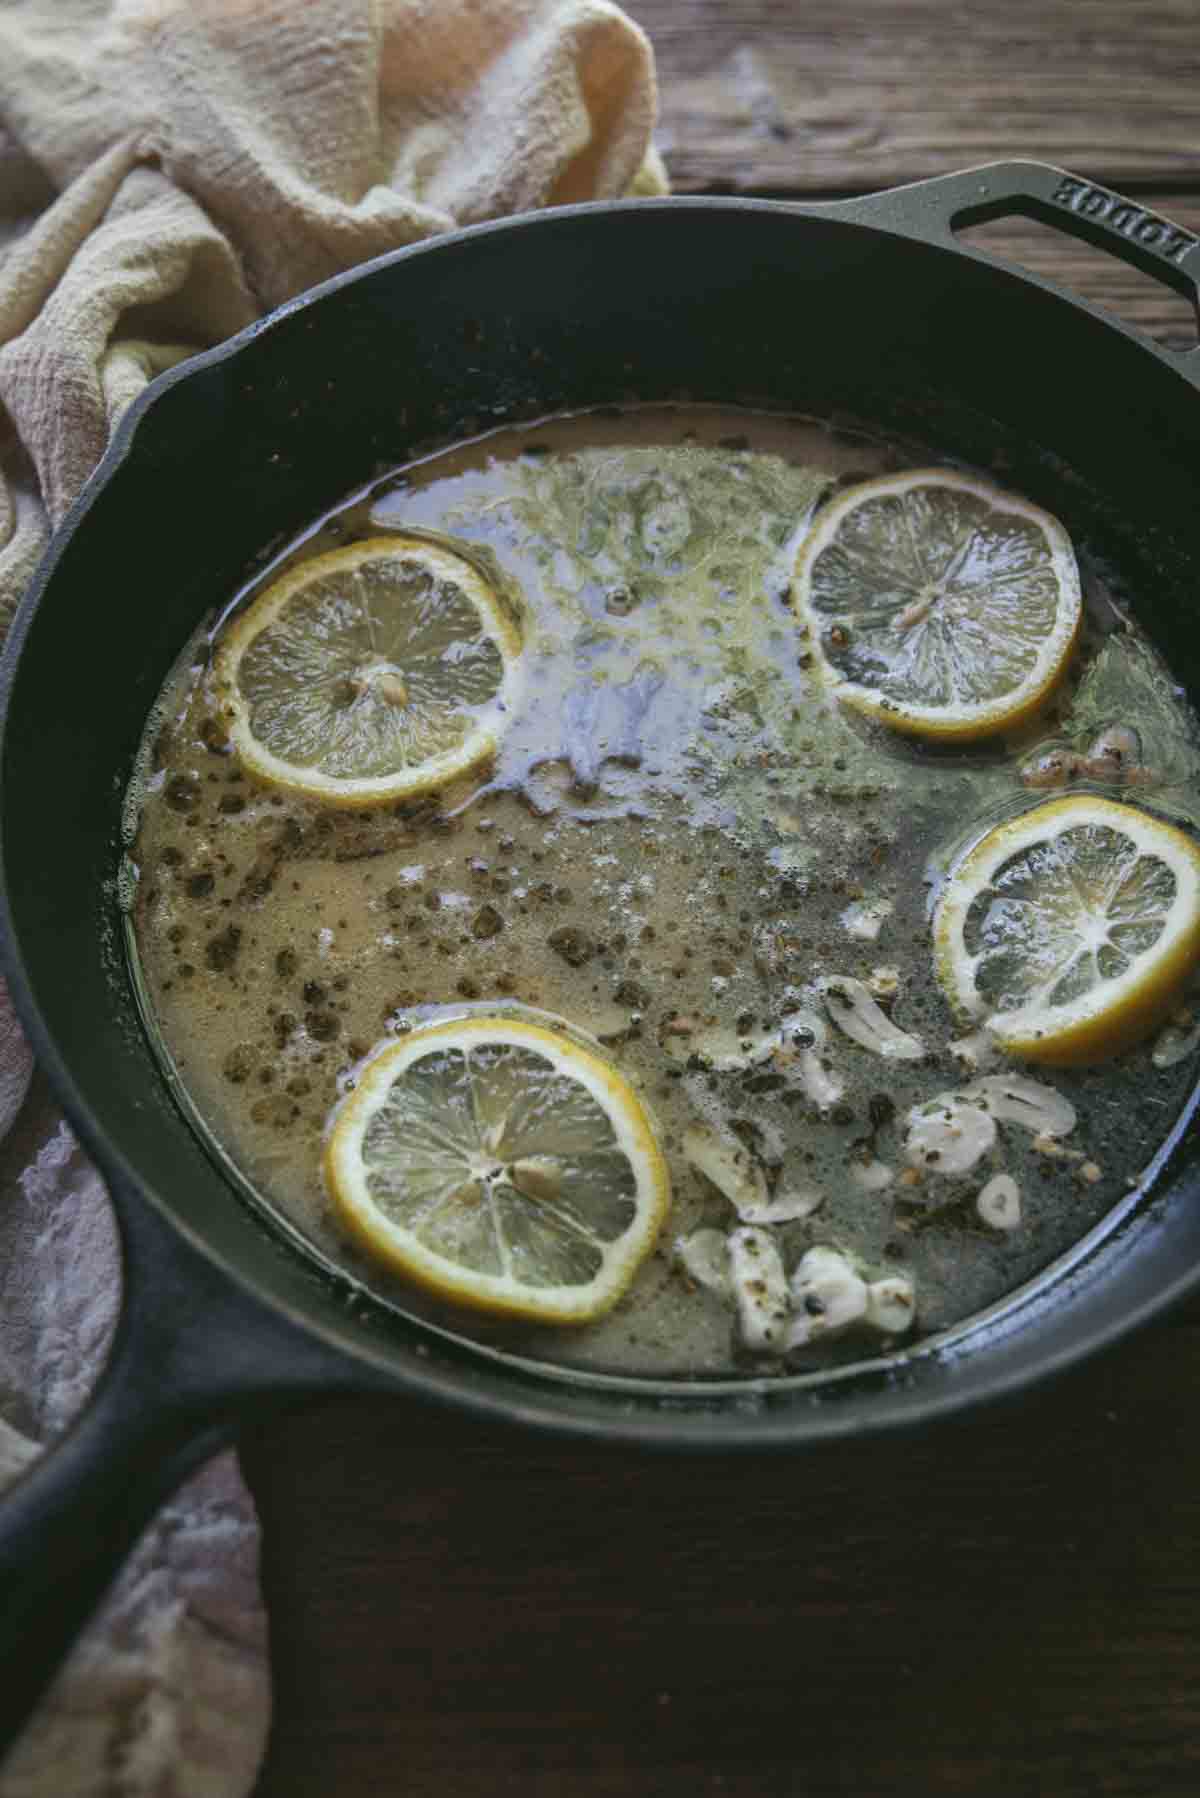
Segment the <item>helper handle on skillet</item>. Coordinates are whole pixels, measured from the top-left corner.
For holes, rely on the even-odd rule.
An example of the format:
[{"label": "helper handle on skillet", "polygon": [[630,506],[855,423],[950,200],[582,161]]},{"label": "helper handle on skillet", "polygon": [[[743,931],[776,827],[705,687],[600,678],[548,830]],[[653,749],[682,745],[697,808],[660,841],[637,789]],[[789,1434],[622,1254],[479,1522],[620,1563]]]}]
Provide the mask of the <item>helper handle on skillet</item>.
[{"label": "helper handle on skillet", "polygon": [[124,1204],[116,1196],[124,1253],[124,1302],[108,1362],[93,1397],[65,1436],[49,1448],[0,1504],[0,1754],[10,1745],[144,1527],[189,1472],[231,1441],[246,1416],[269,1400],[364,1384],[363,1374],[313,1335],[255,1301],[172,1228],[139,1196]]},{"label": "helper handle on skillet", "polygon": [[[957,242],[954,232],[1005,217],[1025,216],[1099,247],[1182,294],[1190,302],[1200,325],[1200,238],[1141,205],[1091,181],[1048,164],[1019,161],[993,164],[830,205],[828,210],[836,215],[900,231],[928,242],[941,242],[960,250],[973,248]],[[1181,362],[1200,357],[1200,349],[1174,350],[1155,343],[1156,350]],[[1076,302],[1112,322],[1110,314],[1077,298]]]},{"label": "helper handle on skillet", "polygon": [[[230,1439],[247,1415],[270,1398],[373,1383],[362,1362],[344,1362],[315,1336],[253,1301],[135,1194],[127,1205],[117,1192],[126,1256],[126,1300],[109,1364],[94,1398],[67,1436],[4,1498],[0,1518],[0,1750],[12,1739],[141,1530],[186,1473]],[[948,248],[955,246],[954,229],[1021,214],[1098,245],[1197,302],[1200,279],[1200,241],[1142,206],[1078,177],[1041,163],[998,164],[823,208],[831,214]],[[1156,346],[1156,353],[1183,362],[1183,355]]]}]

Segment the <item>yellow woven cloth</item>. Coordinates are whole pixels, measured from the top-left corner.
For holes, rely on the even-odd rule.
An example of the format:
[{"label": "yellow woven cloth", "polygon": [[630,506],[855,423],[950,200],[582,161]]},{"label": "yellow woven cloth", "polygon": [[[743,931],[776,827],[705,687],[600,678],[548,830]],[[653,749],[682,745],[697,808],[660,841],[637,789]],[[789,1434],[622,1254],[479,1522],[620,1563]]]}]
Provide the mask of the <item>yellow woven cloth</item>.
[{"label": "yellow woven cloth", "polygon": [[[650,144],[656,99],[651,51],[642,33],[607,0],[4,0],[0,7],[0,635],[56,525],[91,473],[121,412],[149,378],[336,271],[451,227],[553,203],[659,191],[666,185]],[[253,1787],[270,1720],[265,1622],[257,1581],[257,1522],[232,1456],[224,1456],[188,1485],[148,1535],[26,1733],[0,1769],[0,1798],[235,1798]],[[90,1386],[113,1328],[119,1278],[115,1235],[103,1188],[37,1081],[26,1098],[28,1057],[0,984],[0,1138],[10,1131],[0,1201],[0,1486],[68,1425]]]}]

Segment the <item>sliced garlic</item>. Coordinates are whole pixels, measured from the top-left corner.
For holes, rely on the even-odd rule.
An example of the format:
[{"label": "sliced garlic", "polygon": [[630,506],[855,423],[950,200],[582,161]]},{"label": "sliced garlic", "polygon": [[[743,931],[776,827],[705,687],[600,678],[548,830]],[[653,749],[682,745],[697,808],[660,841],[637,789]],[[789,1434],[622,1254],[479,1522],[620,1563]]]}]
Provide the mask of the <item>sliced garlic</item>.
[{"label": "sliced garlic", "polygon": [[779,1252],[772,1237],[767,1231],[752,1226],[733,1231],[728,1240],[730,1274],[737,1308],[740,1334],[750,1349],[779,1353],[784,1350],[790,1309],[788,1286]]},{"label": "sliced garlic", "polygon": [[799,1053],[797,1065],[800,1081],[809,1099],[822,1111],[827,1111],[840,1102],[845,1092],[844,1082],[826,1067],[815,1050],[805,1049]]},{"label": "sliced garlic", "polygon": [[996,1139],[996,1124],[993,1114],[961,1093],[946,1093],[909,1112],[904,1152],[911,1166],[920,1170],[952,1175],[965,1173],[992,1149]]},{"label": "sliced garlic", "polygon": [[823,1022],[810,1011],[790,1013],[775,1030],[739,1032],[728,1026],[716,1025],[701,1029],[690,1019],[674,1019],[667,1024],[667,1050],[677,1059],[690,1059],[697,1055],[715,1072],[741,1072],[760,1064],[779,1052],[822,1044],[827,1034]]},{"label": "sliced garlic", "polygon": [[701,1228],[688,1236],[677,1238],[674,1245],[676,1257],[687,1273],[698,1285],[726,1299],[733,1299],[728,1240],[723,1232],[713,1228]]},{"label": "sliced garlic", "polygon": [[910,1328],[914,1320],[915,1310],[915,1293],[912,1280],[907,1275],[891,1275],[868,1284],[867,1291],[866,1322],[887,1334],[899,1334]]},{"label": "sliced garlic", "polygon": [[844,1083],[824,1065],[820,1053],[828,1037],[825,1023],[811,1011],[797,1011],[785,1017],[776,1031],[741,1035],[723,1026],[699,1031],[672,1031],[665,1046],[675,1059],[688,1060],[698,1055],[714,1072],[743,1072],[773,1057],[781,1071],[794,1072],[809,1099],[821,1110],[828,1110],[844,1097]]},{"label": "sliced garlic", "polygon": [[992,1228],[1007,1232],[1017,1228],[1021,1222],[1022,1212],[1020,1192],[1016,1182],[1009,1174],[1000,1173],[989,1180],[977,1195],[976,1206],[980,1218]]},{"label": "sliced garlic", "polygon": [[740,1207],[739,1214],[746,1223],[776,1224],[800,1220],[810,1216],[823,1204],[825,1194],[812,1182],[802,1181],[795,1183],[762,1204],[746,1203]]},{"label": "sliced garlic", "polygon": [[818,1245],[806,1251],[797,1264],[791,1277],[790,1288],[794,1298],[802,1297],[813,1280],[839,1279],[850,1276],[861,1281],[861,1277],[853,1260],[843,1252],[828,1245]]},{"label": "sliced garlic", "polygon": [[1075,1108],[1062,1094],[1040,1082],[1020,1075],[993,1075],[984,1077],[963,1090],[962,1097],[971,1102],[983,1103],[999,1121],[1017,1123],[1037,1135],[1065,1136],[1074,1129],[1077,1119]]},{"label": "sliced garlic", "polygon": [[789,1349],[804,1346],[821,1336],[843,1330],[866,1315],[868,1300],[867,1284],[847,1257],[828,1247],[815,1247],[804,1254],[793,1273],[789,1288],[797,1312],[788,1328],[786,1345]]},{"label": "sliced garlic", "polygon": [[902,1030],[882,1011],[864,983],[851,977],[835,976],[824,979],[820,984],[829,1015],[841,1031],[861,1046],[884,1058],[911,1061],[923,1059],[926,1054],[925,1044],[918,1038]]},{"label": "sliced garlic", "polygon": [[734,1206],[740,1215],[745,1215],[744,1207],[761,1208],[769,1202],[764,1172],[745,1145],[728,1133],[718,1131],[706,1123],[696,1122],[685,1131],[681,1142],[687,1162],[714,1185]]},{"label": "sliced garlic", "polygon": [[727,1026],[715,1026],[689,1032],[673,1031],[666,1047],[676,1059],[689,1059],[697,1055],[713,1070],[719,1072],[738,1072],[747,1070],[769,1058],[780,1044],[780,1032],[739,1033]]},{"label": "sliced garlic", "polygon": [[828,1038],[827,1025],[817,1014],[802,1008],[786,1015],[780,1025],[780,1044],[775,1057],[777,1064],[784,1069],[794,1068],[807,1097],[822,1111],[827,1111],[843,1099],[845,1088],[843,1081],[825,1065],[822,1054]]},{"label": "sliced garlic", "polygon": [[810,1216],[823,1203],[824,1193],[809,1181],[796,1182],[773,1197],[769,1196],[764,1170],[752,1154],[737,1138],[698,1121],[685,1132],[682,1145],[686,1159],[731,1202],[743,1222],[751,1224],[770,1224],[794,1221]]}]

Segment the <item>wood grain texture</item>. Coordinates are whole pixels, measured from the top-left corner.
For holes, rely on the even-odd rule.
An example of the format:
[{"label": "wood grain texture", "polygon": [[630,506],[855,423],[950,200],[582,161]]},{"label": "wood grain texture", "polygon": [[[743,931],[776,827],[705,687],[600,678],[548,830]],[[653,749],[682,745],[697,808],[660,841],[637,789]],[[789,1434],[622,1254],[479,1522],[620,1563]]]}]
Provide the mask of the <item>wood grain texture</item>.
[{"label": "wood grain texture", "polygon": [[1200,179],[1200,18],[1193,0],[1160,0],[1132,7],[1124,0],[898,0],[631,0],[626,9],[650,32],[661,73],[661,144],[676,188],[795,193],[878,187],[999,158],[1032,155],[1079,170],[1105,182],[1177,187]]},{"label": "wood grain texture", "polygon": [[775,1794],[870,1798],[1167,1798],[1200,1790],[1200,1685],[1196,1680],[1195,1621],[1200,1600],[1200,1484],[1189,1397],[1200,1390],[1200,1317],[1152,1332],[1048,1392],[918,1438],[747,1461],[648,1458],[497,1432],[403,1405],[349,1402],[271,1424],[244,1455],[264,1524],[279,1719],[258,1798],[404,1793],[409,1798],[519,1793],[525,1798],[772,1798]]}]

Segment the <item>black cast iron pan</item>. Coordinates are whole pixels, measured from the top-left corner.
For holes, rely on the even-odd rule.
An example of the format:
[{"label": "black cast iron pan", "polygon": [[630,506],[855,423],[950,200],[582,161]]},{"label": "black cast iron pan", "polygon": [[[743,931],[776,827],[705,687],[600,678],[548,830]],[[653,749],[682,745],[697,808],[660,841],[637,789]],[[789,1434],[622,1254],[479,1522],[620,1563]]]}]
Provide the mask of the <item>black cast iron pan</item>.
[{"label": "black cast iron pan", "polygon": [[1138,597],[1139,615],[1191,692],[1200,693],[1194,595],[1200,588],[1200,356],[1161,349],[1055,288],[956,243],[956,226],[1024,213],[1100,245],[1196,300],[1200,247],[1187,233],[1098,187],[1038,164],[998,165],[858,201],[801,207],[733,200],[676,200],[566,209],[469,230],[386,258],[333,282],[154,384],[131,412],[36,578],[5,652],[0,845],[8,974],[35,1052],[114,1197],[125,1251],[126,1302],[109,1368],[87,1413],[0,1507],[0,1725],[12,1733],[154,1506],[256,1406],[335,1388],[389,1390],[536,1427],[664,1447],[814,1447],[827,1438],[908,1428],[1022,1388],[1110,1342],[1200,1283],[1200,1182],[1195,1134],[1180,1124],[1147,1189],[1052,1274],[957,1339],[814,1384],[786,1380],[752,1391],[569,1383],[467,1348],[373,1305],[348,1307],[346,1291],[240,1198],[175,1109],[140,1025],[121,958],[114,889],[120,854],[121,799],[145,717],[169,666],[199,619],[247,578],[264,555],[345,493],[420,452],[503,423],[607,404],[696,400],[863,420],[973,462],[1060,515]]}]

